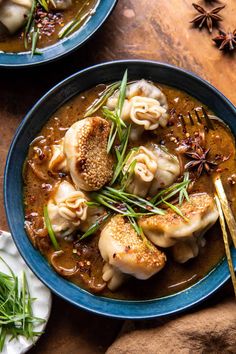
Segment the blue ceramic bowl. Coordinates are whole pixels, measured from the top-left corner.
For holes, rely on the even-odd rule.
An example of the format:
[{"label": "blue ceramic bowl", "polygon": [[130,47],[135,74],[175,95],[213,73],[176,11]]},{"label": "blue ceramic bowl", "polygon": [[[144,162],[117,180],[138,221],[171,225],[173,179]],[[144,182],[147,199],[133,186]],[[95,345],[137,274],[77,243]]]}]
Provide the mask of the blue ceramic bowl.
[{"label": "blue ceramic bowl", "polygon": [[30,66],[46,63],[59,58],[73,51],[85,43],[101,26],[108,17],[112,11],[116,4],[117,0],[100,0],[95,13],[85,25],[79,30],[67,38],[64,39],[53,45],[40,50],[41,55],[37,55],[31,56],[30,52],[16,53],[8,53],[0,52],[0,67],[14,68]]},{"label": "blue ceramic bowl", "polygon": [[[236,137],[236,108],[217,90],[207,82],[189,72],[180,69],[163,63],[143,61],[118,61],[98,65],[75,74],[60,83],[43,96],[27,115],[22,122],[18,129],[11,145],[6,164],[4,188],[5,198],[5,207],[10,229],[19,251],[32,271],[56,294],[75,305],[99,314],[120,318],[129,318],[136,319],[158,317],[183,311],[204,300],[225,283],[230,277],[226,259],[222,260],[208,275],[192,286],[185,290],[170,296],[146,301],[132,301],[116,300],[93,295],[57,275],[40,253],[33,247],[24,230],[24,216],[22,198],[22,166],[27,154],[29,144],[38,133],[52,114],[69,99],[75,95],[102,82],[115,81],[121,79],[121,75],[128,67],[129,79],[138,79],[143,78],[173,86],[185,91],[207,105],[229,125]],[[232,255],[236,265],[236,250],[232,249]]]}]

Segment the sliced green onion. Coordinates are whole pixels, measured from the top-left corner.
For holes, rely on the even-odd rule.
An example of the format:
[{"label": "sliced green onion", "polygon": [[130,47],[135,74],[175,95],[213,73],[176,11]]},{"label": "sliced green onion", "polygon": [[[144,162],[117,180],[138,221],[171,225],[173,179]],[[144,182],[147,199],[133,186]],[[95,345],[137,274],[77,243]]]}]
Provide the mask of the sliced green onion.
[{"label": "sliced green onion", "polygon": [[91,15],[92,11],[93,10],[90,10],[84,13],[85,14],[82,13],[86,6],[88,6],[90,2],[90,0],[84,2],[82,6],[78,11],[73,20],[71,21],[62,28],[58,35],[59,38],[61,39],[68,36],[78,29],[83,21]]},{"label": "sliced green onion", "polygon": [[183,218],[186,222],[189,222],[189,219],[185,217],[180,209],[176,206],[172,204],[167,202],[168,201],[162,200],[162,202],[175,212],[177,214]]},{"label": "sliced green onion", "polygon": [[53,245],[55,249],[55,250],[59,250],[60,248],[58,243],[56,237],[52,228],[51,222],[49,217],[48,212],[47,206],[44,206],[44,218],[46,227],[50,238]]},{"label": "sliced green onion", "polygon": [[113,177],[110,183],[110,185],[113,185],[117,179],[120,173],[121,172],[124,165],[125,160],[125,156],[128,144],[130,134],[131,126],[131,124],[125,132],[124,131],[124,136],[121,148],[120,155],[120,159],[119,159],[114,172]]},{"label": "sliced green onion", "polygon": [[183,181],[179,183],[177,183],[167,188],[162,190],[149,201],[156,205],[160,204],[162,201],[162,199],[166,200],[171,198],[182,190],[188,183],[188,181]]},{"label": "sliced green onion", "polygon": [[107,146],[107,153],[109,153],[110,152],[115,140],[117,133],[117,127],[116,129],[115,124],[113,121],[112,123],[109,135]]},{"label": "sliced green onion", "polygon": [[115,91],[120,85],[121,82],[119,81],[107,86],[105,90],[99,94],[99,98],[95,100],[96,101],[92,103],[92,105],[87,108],[84,116],[85,118],[90,116],[92,115],[104,105],[107,100]]},{"label": "sliced green onion", "polygon": [[104,223],[111,217],[111,214],[109,213],[106,214],[98,218],[94,224],[90,226],[86,232],[79,238],[79,242],[80,241],[90,236],[99,230]]},{"label": "sliced green onion", "polygon": [[48,4],[46,0],[37,0],[38,2],[45,11],[48,12],[49,11]]},{"label": "sliced green onion", "polygon": [[33,316],[32,303],[35,299],[31,298],[25,272],[22,273],[21,279],[17,277],[7,263],[0,256],[0,259],[6,266],[10,274],[6,274],[0,271],[0,353],[3,349],[6,341],[6,335],[11,335],[10,340],[16,338],[20,335],[22,335],[28,339],[33,340],[35,336],[39,335],[42,333],[34,331],[34,326],[45,322],[45,320]]},{"label": "sliced green onion", "polygon": [[117,108],[117,114],[121,121],[121,116],[125,99],[126,95],[127,83],[128,73],[127,68],[123,76],[119,91],[119,94]]},{"label": "sliced green onion", "polygon": [[123,191],[128,187],[132,180],[134,174],[136,163],[137,165],[137,161],[135,158],[130,164],[128,167],[128,168],[121,181],[121,186]]},{"label": "sliced green onion", "polygon": [[39,36],[39,29],[35,30],[37,31],[32,32],[32,37],[31,35],[32,39],[31,54],[31,56],[36,55],[34,54],[40,55],[41,53],[36,50],[38,48],[36,48]]},{"label": "sliced green onion", "polygon": [[32,26],[33,18],[34,20],[34,15],[36,8],[37,1],[35,0],[33,0],[32,3],[30,12],[28,16],[26,25],[24,35],[24,45],[26,50],[28,47],[28,35]]},{"label": "sliced green onion", "polygon": [[183,182],[187,182],[180,191],[179,194],[179,205],[183,205],[182,204],[185,198],[188,202],[189,201],[189,197],[188,192],[187,190],[190,182],[189,176],[189,172],[185,172],[184,175],[184,177]]}]

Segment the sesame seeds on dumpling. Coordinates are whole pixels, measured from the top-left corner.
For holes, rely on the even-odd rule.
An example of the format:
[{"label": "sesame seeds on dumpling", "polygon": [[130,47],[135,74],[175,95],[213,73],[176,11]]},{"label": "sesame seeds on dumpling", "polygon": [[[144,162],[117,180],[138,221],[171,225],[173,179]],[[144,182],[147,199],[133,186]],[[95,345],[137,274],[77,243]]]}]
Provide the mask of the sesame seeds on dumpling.
[{"label": "sesame seeds on dumpling", "polygon": [[110,130],[110,125],[105,119],[98,117],[89,117],[73,124],[65,135],[64,146],[64,151],[66,155],[69,169],[72,179],[76,186],[84,190],[89,191],[98,190],[111,180],[113,172],[113,159],[111,155],[107,153],[107,143]]}]

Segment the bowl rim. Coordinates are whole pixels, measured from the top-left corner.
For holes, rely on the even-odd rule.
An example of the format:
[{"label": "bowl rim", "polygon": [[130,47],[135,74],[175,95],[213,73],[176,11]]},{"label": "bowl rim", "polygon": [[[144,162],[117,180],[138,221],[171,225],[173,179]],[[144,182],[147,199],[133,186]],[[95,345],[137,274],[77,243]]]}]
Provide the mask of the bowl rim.
[{"label": "bowl rim", "polygon": [[[207,86],[216,95],[227,104],[227,105],[236,116],[236,107],[217,89],[208,82],[191,72],[166,63],[154,61],[136,59],[138,60],[120,60],[102,63],[90,67],[77,72],[63,80],[53,87],[45,94],[36,103],[26,115],[18,127],[10,146],[6,162],[4,177],[4,202],[8,224],[17,248],[27,264],[40,280],[47,286],[57,295],[76,306],[97,314],[115,318],[130,319],[148,319],[167,316],[172,314],[176,314],[195,306],[203,301],[219,289],[230,277],[230,275],[225,257],[204,277],[199,281],[188,288],[181,291],[165,297],[147,300],[120,300],[107,298],[100,296],[94,295],[83,289],[67,281],[50,269],[50,278],[45,277],[38,271],[34,269],[27,255],[18,238],[14,235],[10,209],[8,203],[8,182],[9,168],[15,145],[22,131],[31,118],[31,114],[46,101],[56,91],[63,88],[77,77],[104,67],[110,67],[118,65],[130,65],[134,64],[143,65],[152,65],[175,71],[196,81],[202,85]],[[224,271],[224,278],[198,298],[192,301],[188,299],[192,292],[197,292],[203,288],[204,284],[214,272],[219,275]],[[165,310],[160,304],[161,300],[164,303],[178,296],[188,300],[185,304],[173,310]],[[71,291],[76,290],[80,296],[78,299],[72,299],[65,293],[65,289],[60,289],[49,279],[60,277],[56,280],[62,285],[69,287]],[[153,313],[147,312],[145,308],[149,304],[159,306],[161,313]],[[232,249],[232,255],[233,261],[236,262],[236,250]]]},{"label": "bowl rim", "polygon": [[[96,11],[86,23],[79,29],[70,35],[70,36],[60,40],[57,42],[41,49],[42,51],[42,55],[36,55],[32,57],[29,51],[16,53],[12,52],[6,52],[0,51],[0,65],[0,69],[8,68],[13,69],[34,67],[38,67],[40,65],[51,63],[51,62],[60,60],[62,58],[78,49],[86,43],[102,26],[111,14],[118,2],[118,0],[99,0],[99,2],[96,6]],[[98,12],[101,6],[105,6],[103,11],[105,14],[100,20],[96,17]],[[51,52],[48,58],[44,58],[44,54]],[[64,47],[65,43],[69,47],[65,49]],[[83,35],[82,34],[88,32],[88,33]],[[4,62],[1,62],[2,58]]]}]

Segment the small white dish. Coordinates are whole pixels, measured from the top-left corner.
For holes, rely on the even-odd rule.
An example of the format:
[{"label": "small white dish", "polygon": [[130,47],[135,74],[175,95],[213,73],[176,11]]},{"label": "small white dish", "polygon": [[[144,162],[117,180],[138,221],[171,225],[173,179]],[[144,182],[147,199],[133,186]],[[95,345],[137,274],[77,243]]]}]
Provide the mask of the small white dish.
[{"label": "small white dish", "polygon": [[[16,275],[21,276],[23,269],[25,272],[30,292],[32,298],[36,298],[32,305],[33,312],[34,316],[41,318],[45,320],[45,322],[35,327],[36,331],[42,332],[45,328],[50,315],[51,309],[51,305],[52,299],[50,290],[33,274],[24,261],[20,255],[14,243],[10,233],[4,231],[0,231],[0,255],[6,262],[14,272]],[[39,337],[35,337],[34,341],[28,340],[22,336],[20,336],[16,339],[9,341],[9,336],[7,336],[5,344],[3,350],[0,354],[22,354],[27,352],[35,343]],[[9,271],[5,265],[0,260],[0,271],[9,274]]]}]

